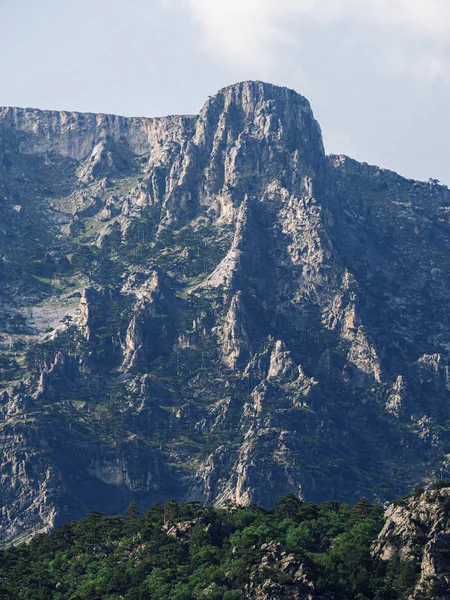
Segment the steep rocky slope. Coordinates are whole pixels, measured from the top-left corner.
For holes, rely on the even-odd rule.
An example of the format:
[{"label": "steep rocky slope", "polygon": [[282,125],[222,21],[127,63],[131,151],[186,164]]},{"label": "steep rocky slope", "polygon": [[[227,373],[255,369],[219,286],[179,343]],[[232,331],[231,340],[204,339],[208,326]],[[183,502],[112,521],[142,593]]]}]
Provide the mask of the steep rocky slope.
[{"label": "steep rocky slope", "polygon": [[391,561],[396,558],[402,561],[412,561],[418,565],[420,576],[411,598],[415,600],[448,600],[450,596],[450,488],[446,488],[430,490],[391,505],[386,512],[386,523],[378,538],[372,553],[375,558],[380,558],[385,561]]},{"label": "steep rocky slope", "polygon": [[314,501],[332,498],[351,501],[362,495],[386,501],[415,485],[449,472],[450,431],[449,386],[450,319],[446,300],[450,291],[450,191],[436,182],[419,183],[342,156],[325,156],[320,131],[307,100],[293,91],[254,81],[226,87],[206,103],[199,115],[152,119],[0,108],[0,291],[1,535],[4,541],[23,539],[93,508],[118,512],[133,498],[142,506],[171,497],[221,505],[227,502],[272,504],[280,494],[291,492]]}]

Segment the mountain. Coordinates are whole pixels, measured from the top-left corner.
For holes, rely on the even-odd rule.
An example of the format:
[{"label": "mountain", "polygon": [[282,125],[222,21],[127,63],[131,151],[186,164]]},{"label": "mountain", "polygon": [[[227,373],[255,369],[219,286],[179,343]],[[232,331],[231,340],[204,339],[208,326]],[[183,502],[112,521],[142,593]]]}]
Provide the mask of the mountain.
[{"label": "mountain", "polygon": [[0,390],[1,536],[4,544],[24,540],[94,509],[118,514],[133,500],[141,508],[171,498],[224,506],[228,503],[273,505],[280,495],[290,493],[314,502],[331,499],[352,502],[362,496],[379,501],[391,500],[417,485],[450,474],[450,311],[450,191],[433,179],[426,183],[404,179],[395,173],[324,152],[321,133],[307,100],[292,90],[258,82],[243,82],[224,89],[208,100],[198,115],[150,119],[12,108],[0,108]]}]

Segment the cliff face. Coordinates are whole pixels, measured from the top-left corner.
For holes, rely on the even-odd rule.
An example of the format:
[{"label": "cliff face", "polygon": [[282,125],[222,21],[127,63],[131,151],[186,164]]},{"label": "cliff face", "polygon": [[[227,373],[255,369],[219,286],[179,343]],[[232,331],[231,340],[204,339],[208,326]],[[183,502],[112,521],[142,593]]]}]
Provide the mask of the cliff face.
[{"label": "cliff face", "polygon": [[2,487],[2,535],[5,540],[24,539],[59,522],[83,514],[88,507],[117,512],[133,499],[143,506],[171,497],[223,504],[228,500],[269,504],[288,491],[314,501],[333,498],[351,501],[363,495],[383,500],[398,496],[413,485],[448,471],[450,319],[445,302],[450,290],[450,190],[435,183],[419,183],[342,156],[325,156],[319,127],[306,100],[293,91],[257,82],[246,82],[223,89],[195,116],[144,119],[0,108],[0,364],[3,382],[0,390]]},{"label": "cliff face", "polygon": [[396,557],[401,561],[411,561],[416,564],[420,575],[413,593],[410,598],[414,600],[430,599],[437,600],[448,600],[450,594],[450,488],[446,487],[441,489],[428,491],[415,497],[411,497],[390,506],[386,512],[386,522],[373,549],[373,556],[389,562]]}]

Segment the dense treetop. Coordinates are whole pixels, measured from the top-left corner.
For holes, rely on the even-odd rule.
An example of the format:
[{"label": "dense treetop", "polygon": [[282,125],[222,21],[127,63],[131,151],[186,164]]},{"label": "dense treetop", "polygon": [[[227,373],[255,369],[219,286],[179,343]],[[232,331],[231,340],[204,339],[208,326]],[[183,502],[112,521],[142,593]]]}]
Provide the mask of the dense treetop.
[{"label": "dense treetop", "polygon": [[0,597],[5,599],[74,600],[189,600],[197,598],[212,600],[237,600],[245,598],[333,598],[341,600],[406,600],[417,578],[416,566],[410,561],[382,561],[371,556],[371,547],[384,522],[383,509],[364,500],[352,506],[331,501],[316,505],[289,495],[280,499],[274,508],[230,506],[222,509],[172,501],[150,507],[144,515],[138,514],[135,503],[130,505],[126,517],[111,517],[92,510],[85,519],[66,524],[49,534],[38,535],[30,544],[8,548],[0,553]]}]

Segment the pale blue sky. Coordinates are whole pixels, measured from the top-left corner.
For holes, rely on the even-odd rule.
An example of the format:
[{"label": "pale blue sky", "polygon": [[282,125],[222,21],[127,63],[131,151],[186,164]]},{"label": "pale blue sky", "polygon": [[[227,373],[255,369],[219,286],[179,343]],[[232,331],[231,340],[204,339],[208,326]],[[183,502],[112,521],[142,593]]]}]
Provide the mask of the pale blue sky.
[{"label": "pale blue sky", "polygon": [[205,99],[224,86],[243,79],[260,79],[292,87],[309,99],[323,132],[327,152],[341,153],[397,171],[406,176],[420,179],[437,178],[450,185],[450,0],[226,0],[63,0],[0,0],[0,105],[7,105],[150,116],[198,112]]}]

